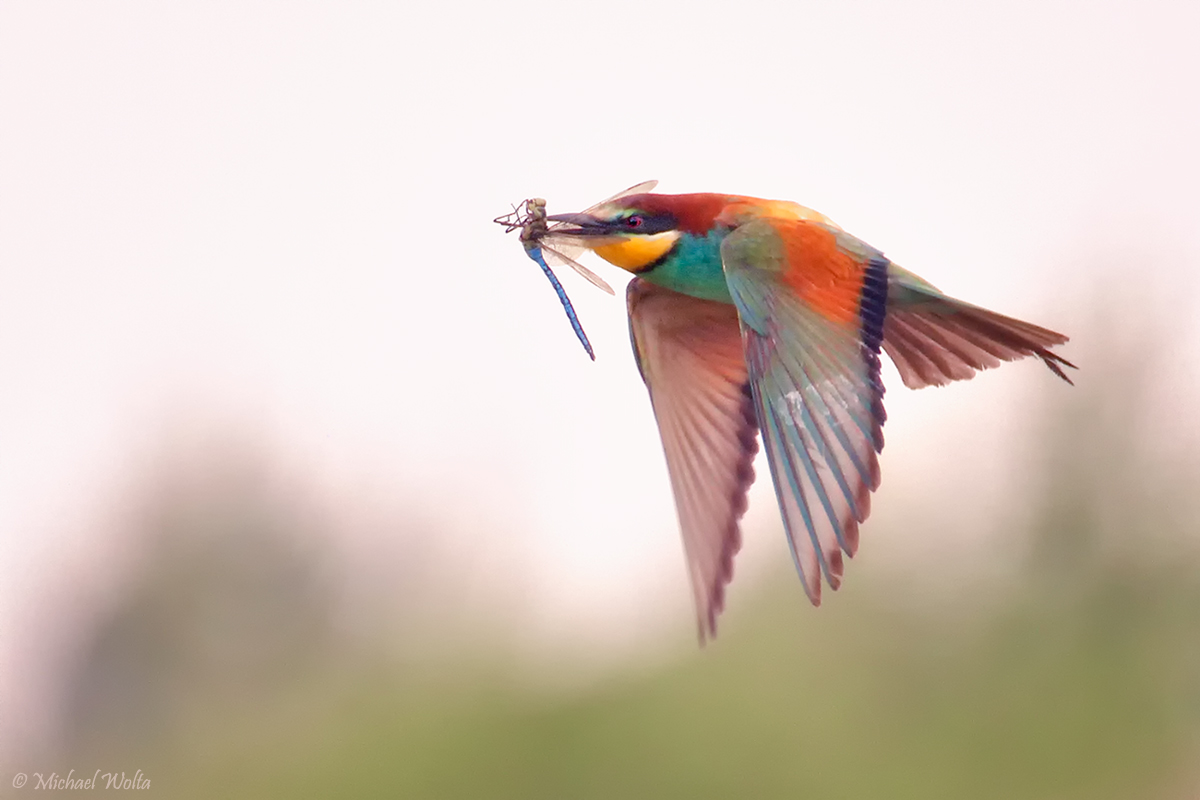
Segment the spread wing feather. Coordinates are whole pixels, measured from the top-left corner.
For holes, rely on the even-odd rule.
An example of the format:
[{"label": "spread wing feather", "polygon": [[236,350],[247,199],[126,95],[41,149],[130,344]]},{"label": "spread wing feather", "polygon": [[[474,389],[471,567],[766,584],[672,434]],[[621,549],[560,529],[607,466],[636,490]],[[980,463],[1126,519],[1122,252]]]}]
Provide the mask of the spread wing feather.
[{"label": "spread wing feather", "polygon": [[[727,236],[722,248],[724,269],[739,316],[750,385],[791,550],[806,591],[814,605],[820,603],[822,578],[836,590],[844,572],[843,553],[851,557],[858,548],[858,526],[869,514],[871,492],[879,486],[878,452],[882,449],[883,389],[879,375],[879,351],[887,292],[887,260],[857,241],[854,252],[838,247],[808,251],[793,243],[815,238],[825,242],[847,238],[831,226],[812,221],[775,219],[750,222]],[[808,282],[822,290],[821,304],[812,302],[795,288]],[[803,271],[804,281],[796,281],[797,270]],[[842,268],[851,261],[856,269]]]},{"label": "spread wing feather", "polygon": [[731,579],[733,558],[741,543],[739,522],[746,509],[748,488],[754,480],[753,459],[757,449],[757,424],[750,394],[736,311],[733,306],[687,296],[634,278],[627,291],[631,339],[641,375],[647,387],[661,435],[684,543],[701,641],[716,634],[716,620],[724,605],[725,587]]}]

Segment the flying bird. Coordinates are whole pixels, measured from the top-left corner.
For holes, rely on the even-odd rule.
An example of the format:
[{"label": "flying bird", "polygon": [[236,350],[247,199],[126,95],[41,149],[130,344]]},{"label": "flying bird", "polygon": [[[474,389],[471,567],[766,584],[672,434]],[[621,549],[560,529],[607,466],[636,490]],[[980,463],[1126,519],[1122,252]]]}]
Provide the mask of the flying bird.
[{"label": "flying bird", "polygon": [[1069,341],[1062,334],[953,299],[815,211],[792,202],[722,194],[656,194],[654,181],[637,185],[580,213],[545,215],[543,201],[507,227],[520,227],[527,251],[536,246],[575,267],[572,256],[585,249],[634,275],[626,291],[632,348],[659,427],[684,544],[701,642],[714,635],[741,538],[740,526],[761,435],[792,555],[807,597],[819,606],[823,581],[836,591],[842,582],[845,558],[858,550],[860,524],[869,517],[871,494],[879,486],[884,414],[880,353],[890,356],[906,386],[913,389],[971,378],[979,370],[1028,356],[1038,357],[1055,375],[1071,383],[1063,368],[1075,366],[1050,350]]}]

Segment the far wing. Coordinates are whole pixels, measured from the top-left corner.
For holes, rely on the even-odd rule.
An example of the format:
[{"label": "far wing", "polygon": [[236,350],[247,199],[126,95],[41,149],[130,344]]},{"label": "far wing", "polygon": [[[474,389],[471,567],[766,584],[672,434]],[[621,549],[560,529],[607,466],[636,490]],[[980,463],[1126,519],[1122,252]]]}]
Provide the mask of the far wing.
[{"label": "far wing", "polygon": [[715,634],[717,616],[723,608],[725,588],[732,576],[732,560],[741,543],[739,521],[746,509],[747,491],[754,478],[752,462],[757,449],[755,417],[742,350],[736,310],[731,305],[690,297],[634,278],[627,291],[631,336],[638,365],[650,394],[663,445],[685,547],[701,640]]},{"label": "far wing", "polygon": [[888,262],[881,254],[832,226],[817,221],[773,218],[746,223],[729,235],[722,246],[723,266],[739,315],[750,384],[789,543],[806,592],[814,604],[820,603],[822,574],[833,589],[839,588],[843,572],[842,552],[853,557],[858,545],[858,526],[869,514],[870,494],[878,487],[880,478],[877,454],[883,447],[882,426],[885,418],[879,356],[887,298]]}]

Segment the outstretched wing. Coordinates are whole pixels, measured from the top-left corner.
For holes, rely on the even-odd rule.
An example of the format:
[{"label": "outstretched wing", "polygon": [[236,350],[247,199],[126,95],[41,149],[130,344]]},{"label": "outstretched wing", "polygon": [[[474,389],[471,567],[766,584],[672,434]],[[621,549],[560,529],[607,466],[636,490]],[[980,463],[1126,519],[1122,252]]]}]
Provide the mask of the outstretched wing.
[{"label": "outstretched wing", "polygon": [[638,367],[647,386],[661,435],[686,552],[701,641],[715,634],[717,616],[723,608],[725,588],[732,576],[732,560],[741,543],[739,521],[746,509],[747,491],[754,478],[752,462],[757,449],[755,414],[747,379],[736,310],[729,304],[703,300],[662,288],[636,278],[629,285],[627,293],[631,337]]},{"label": "outstretched wing", "polygon": [[858,546],[858,525],[868,517],[871,492],[878,488],[880,477],[877,454],[883,447],[882,427],[885,418],[879,356],[887,302],[888,261],[879,252],[830,225],[813,220],[766,218],[740,225],[722,244],[722,261],[739,317],[750,386],[791,550],[806,591],[813,604],[820,603],[822,574],[834,590],[841,584],[844,554],[853,556]]}]

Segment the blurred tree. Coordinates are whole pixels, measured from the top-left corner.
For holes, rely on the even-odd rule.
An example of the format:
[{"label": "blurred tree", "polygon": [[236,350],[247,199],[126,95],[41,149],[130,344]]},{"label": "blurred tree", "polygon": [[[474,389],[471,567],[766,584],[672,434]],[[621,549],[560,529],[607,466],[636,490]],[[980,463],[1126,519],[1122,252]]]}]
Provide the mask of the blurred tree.
[{"label": "blurred tree", "polygon": [[272,686],[306,672],[327,650],[333,634],[330,599],[314,511],[272,489],[263,461],[244,453],[206,466],[201,475],[168,469],[150,493],[132,537],[146,549],[139,571],[116,605],[100,621],[80,657],[68,698],[69,749],[73,751],[111,750],[136,752],[179,734],[178,725],[194,713],[193,704],[258,702]]}]

